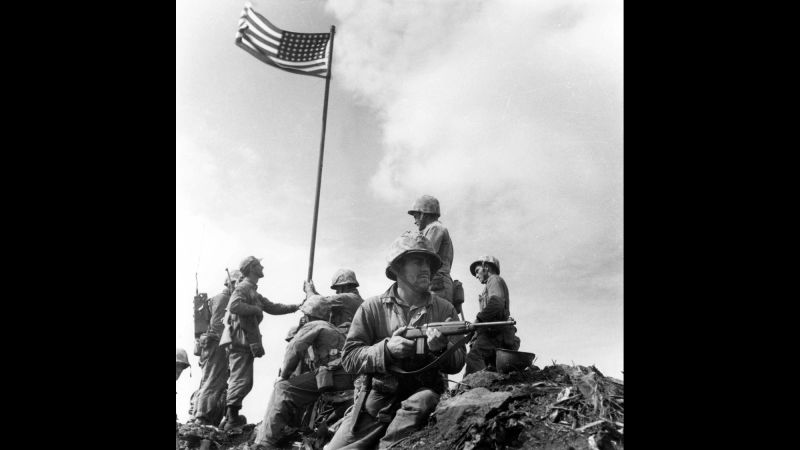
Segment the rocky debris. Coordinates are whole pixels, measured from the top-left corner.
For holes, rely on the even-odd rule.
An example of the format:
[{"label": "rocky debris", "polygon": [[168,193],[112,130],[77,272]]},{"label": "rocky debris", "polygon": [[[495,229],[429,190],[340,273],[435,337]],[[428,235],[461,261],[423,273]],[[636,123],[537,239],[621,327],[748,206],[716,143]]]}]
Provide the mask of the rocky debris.
[{"label": "rocky debris", "polygon": [[[410,435],[393,448],[416,449],[423,448],[469,450],[499,449],[596,450],[624,450],[624,383],[620,380],[605,376],[593,366],[554,364],[541,369],[531,366],[522,371],[505,374],[483,371],[466,376],[456,389],[444,393],[427,427]],[[190,423],[175,425],[181,449],[250,450],[255,439],[255,425],[251,424],[227,433],[213,426],[199,426]],[[294,445],[286,448],[316,450],[322,448],[322,442],[311,435],[297,434]]]},{"label": "rocky debris", "polygon": [[404,439],[396,448],[414,449],[427,448],[468,450],[489,449],[608,450],[624,449],[623,438],[624,421],[623,382],[604,375],[594,367],[574,366],[554,364],[543,369],[533,366],[523,371],[504,374],[482,371],[466,376],[458,387],[443,396],[428,426]]},{"label": "rocky debris", "polygon": [[461,395],[449,399],[439,404],[434,413],[434,417],[440,429],[447,431],[447,436],[452,438],[461,429],[469,428],[473,426],[481,426],[487,418],[497,413],[497,410],[504,406],[511,396],[510,392],[493,392],[484,387],[479,387],[470,390]]},{"label": "rocky debris", "polygon": [[179,440],[179,449],[206,449],[210,450],[214,449],[219,450],[249,450],[249,445],[254,442],[256,433],[255,432],[256,424],[249,424],[235,428],[227,432],[221,429],[211,425],[198,425],[192,422],[184,424],[176,423],[176,427]]}]

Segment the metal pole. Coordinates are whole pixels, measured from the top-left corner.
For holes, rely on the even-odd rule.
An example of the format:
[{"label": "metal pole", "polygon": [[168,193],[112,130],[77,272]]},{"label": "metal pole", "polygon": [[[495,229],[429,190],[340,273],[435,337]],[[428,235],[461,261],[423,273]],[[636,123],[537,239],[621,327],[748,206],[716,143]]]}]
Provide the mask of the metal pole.
[{"label": "metal pole", "polygon": [[308,273],[308,281],[311,281],[313,276],[313,268],[318,214],[322,172],[325,138],[327,115],[329,88],[332,71],[333,49],[334,42],[335,26],[331,26],[330,47],[328,69],[326,78],[322,124],[322,132],[321,137],[317,178],[315,203],[314,210],[310,251]]}]

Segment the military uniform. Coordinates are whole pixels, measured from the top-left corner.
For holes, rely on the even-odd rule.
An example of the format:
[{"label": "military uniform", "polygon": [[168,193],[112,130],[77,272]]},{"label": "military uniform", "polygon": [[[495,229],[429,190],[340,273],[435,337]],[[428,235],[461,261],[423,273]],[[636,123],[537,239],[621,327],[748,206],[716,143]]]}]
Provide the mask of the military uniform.
[{"label": "military uniform", "polygon": [[293,313],[298,310],[298,306],[273,303],[257,292],[257,285],[246,278],[238,283],[230,298],[225,322],[230,322],[224,328],[220,346],[229,346],[229,374],[226,406],[241,407],[243,399],[252,389],[253,381],[253,367],[254,357],[249,344],[262,344],[262,340],[259,325],[263,318],[263,312],[273,315],[281,315]]},{"label": "military uniform", "polygon": [[[459,319],[455,310],[449,302],[431,293],[427,293],[427,300],[419,306],[411,306],[398,297],[396,282],[384,294],[367,299],[355,315],[344,346],[342,365],[350,374],[373,375],[372,389],[366,398],[359,420],[353,414],[353,408],[349,409],[337,431],[326,449],[352,448],[384,448],[424,425],[447,386],[442,373],[457,374],[464,366],[465,352],[463,345],[442,360],[439,367],[416,375],[401,375],[392,373],[389,369],[392,359],[386,346],[393,332],[404,326],[419,326],[425,323]],[[421,368],[434,359],[434,355],[426,354],[419,357],[397,360],[400,368],[407,371]],[[451,336],[449,346],[455,345],[461,336]],[[358,426],[355,431],[351,431],[353,420],[358,420]],[[361,390],[357,395],[356,402],[365,393]]]},{"label": "military uniform", "polygon": [[201,383],[195,398],[194,415],[195,419],[205,419],[209,424],[218,425],[224,414],[225,401],[224,397],[229,374],[228,357],[224,348],[219,346],[220,341],[224,328],[223,320],[231,294],[230,288],[226,287],[222,292],[210,300],[211,318],[208,331],[201,336],[201,341],[207,342],[201,350],[200,359],[200,365],[202,369],[202,376]]},{"label": "military uniform", "polygon": [[[264,419],[258,428],[255,443],[260,445],[277,446],[298,426],[306,408],[317,400],[322,393],[318,387],[316,375],[321,369],[332,373],[333,385],[329,390],[336,391],[352,391],[354,376],[347,374],[341,366],[341,350],[345,342],[347,326],[340,328],[323,320],[313,320],[302,326],[296,333],[286,349],[282,373],[292,373],[300,359],[312,359],[306,363],[312,367],[312,371],[278,381],[275,385]],[[313,357],[309,357],[309,346]]]},{"label": "military uniform", "polygon": [[363,302],[363,300],[357,290],[355,292],[327,295],[326,300],[331,306],[332,310],[330,322],[338,326],[347,323],[352,322],[354,313]]},{"label": "military uniform", "polygon": [[[495,348],[502,348],[517,351],[521,342],[515,334],[516,327],[501,327],[496,329],[481,329],[477,331],[474,339],[471,343],[467,358],[465,375],[484,369],[489,364],[493,366],[495,362]],[[491,274],[487,279],[484,290],[479,297],[480,311],[477,315],[477,322],[507,321],[510,316],[510,300],[508,288],[504,280],[497,274]]]},{"label": "military uniform", "polygon": [[447,228],[438,220],[434,220],[422,230],[422,234],[429,240],[434,250],[438,255],[442,261],[442,265],[438,271],[432,276],[431,283],[431,289],[436,295],[445,299],[452,303],[453,301],[453,281],[450,274],[451,266],[454,256],[453,244]]}]

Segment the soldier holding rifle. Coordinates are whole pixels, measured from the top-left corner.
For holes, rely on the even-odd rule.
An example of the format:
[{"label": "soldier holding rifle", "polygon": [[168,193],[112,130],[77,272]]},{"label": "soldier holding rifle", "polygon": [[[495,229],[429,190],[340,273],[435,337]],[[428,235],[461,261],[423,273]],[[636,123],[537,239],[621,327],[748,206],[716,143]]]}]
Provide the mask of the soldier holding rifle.
[{"label": "soldier holding rifle", "polygon": [[[465,349],[458,336],[447,337],[433,327],[426,330],[424,355],[416,355],[416,341],[401,336],[408,328],[432,322],[456,321],[458,317],[453,305],[429,291],[431,278],[443,264],[426,237],[418,233],[406,232],[393,242],[387,259],[386,276],[395,282],[385,293],[367,299],[356,312],[343,351],[342,366],[350,373],[360,375],[363,380],[353,409],[349,410],[326,449],[387,447],[424,425],[446,387],[443,374],[456,374],[464,367]],[[437,357],[441,357],[435,366],[419,372],[415,370],[428,367]]]}]

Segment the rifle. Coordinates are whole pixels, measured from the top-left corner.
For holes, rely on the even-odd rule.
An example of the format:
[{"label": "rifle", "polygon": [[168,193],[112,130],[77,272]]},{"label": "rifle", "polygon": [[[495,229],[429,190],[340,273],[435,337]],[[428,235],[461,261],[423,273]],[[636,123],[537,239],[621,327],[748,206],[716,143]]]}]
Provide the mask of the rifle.
[{"label": "rifle", "polygon": [[445,336],[462,334],[464,337],[454,345],[450,346],[447,350],[425,366],[419,369],[407,371],[395,365],[390,365],[387,370],[396,374],[411,375],[422,373],[432,369],[438,365],[441,360],[447,357],[454,352],[464,344],[476,330],[483,328],[490,329],[494,327],[502,327],[513,326],[517,323],[513,319],[508,321],[472,323],[465,321],[432,322],[418,327],[411,327],[406,329],[401,336],[410,339],[414,339],[416,344],[416,355],[425,355],[425,350],[427,338],[427,330],[432,328],[439,330],[440,333]]},{"label": "rifle", "polygon": [[196,281],[196,294],[193,301],[193,310],[194,328],[195,344],[193,354],[200,357],[202,348],[199,340],[203,334],[208,331],[211,316],[208,304],[208,298],[206,293],[201,293],[200,294],[196,271],[195,275]]},{"label": "rifle", "polygon": [[225,269],[227,274],[228,282],[229,289],[233,290],[233,285],[230,274],[229,269],[226,267]]},{"label": "rifle", "polygon": [[465,321],[432,322],[418,327],[410,327],[401,335],[406,338],[415,340],[416,346],[416,354],[421,355],[425,353],[428,329],[437,329],[441,334],[446,336],[471,333],[482,328],[502,327],[513,326],[517,323],[514,319],[508,321],[488,322],[472,323]]}]

